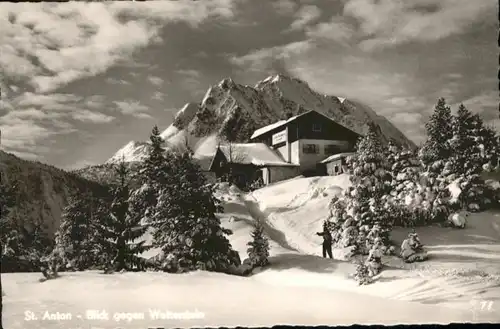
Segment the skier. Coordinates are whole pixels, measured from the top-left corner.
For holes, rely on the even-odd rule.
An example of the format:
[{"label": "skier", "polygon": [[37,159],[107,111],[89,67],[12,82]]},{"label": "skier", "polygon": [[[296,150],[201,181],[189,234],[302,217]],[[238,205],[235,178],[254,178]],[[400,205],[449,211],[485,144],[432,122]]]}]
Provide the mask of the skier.
[{"label": "skier", "polygon": [[323,257],[326,258],[328,253],[329,258],[333,258],[332,253],[332,237],[328,229],[326,221],[323,225],[323,232],[318,232],[317,235],[323,237],[323,241],[322,248]]}]

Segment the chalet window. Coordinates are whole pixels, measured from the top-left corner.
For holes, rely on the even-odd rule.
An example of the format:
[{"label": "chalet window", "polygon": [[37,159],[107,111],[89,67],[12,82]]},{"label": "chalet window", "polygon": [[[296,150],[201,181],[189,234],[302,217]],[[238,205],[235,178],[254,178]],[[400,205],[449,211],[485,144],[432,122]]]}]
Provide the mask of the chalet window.
[{"label": "chalet window", "polygon": [[338,174],[340,172],[339,167],[337,164],[334,168],[335,175],[336,174]]},{"label": "chalet window", "polygon": [[317,132],[321,132],[321,124],[317,123],[313,123],[312,127],[312,131]]},{"label": "chalet window", "polygon": [[333,155],[338,153],[339,151],[337,146],[335,145],[325,145],[324,147],[324,151],[325,155]]},{"label": "chalet window", "polygon": [[319,152],[319,146],[316,144],[304,144],[303,147],[303,153],[306,154],[318,154]]}]

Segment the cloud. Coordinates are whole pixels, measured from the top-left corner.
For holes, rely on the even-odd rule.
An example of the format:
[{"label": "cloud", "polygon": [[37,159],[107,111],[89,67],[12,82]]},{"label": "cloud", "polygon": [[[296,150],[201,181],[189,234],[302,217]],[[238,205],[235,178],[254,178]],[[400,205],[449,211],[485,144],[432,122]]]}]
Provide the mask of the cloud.
[{"label": "cloud", "polygon": [[404,133],[407,137],[413,141],[418,145],[424,141],[426,132],[423,123],[425,120],[424,116],[420,113],[416,112],[399,112],[392,115],[388,116],[388,120],[392,123]]},{"label": "cloud", "polygon": [[2,131],[2,145],[9,151],[30,154],[30,158],[49,152],[52,153],[56,151],[44,146],[54,138],[76,132],[82,134],[76,126],[76,122],[95,124],[107,124],[116,119],[112,116],[97,111],[103,106],[103,97],[95,96],[87,98],[81,97],[71,94],[60,94],[56,93],[48,95],[26,92],[8,101],[9,107],[5,112],[0,113],[0,127]]},{"label": "cloud", "polygon": [[276,10],[278,14],[283,15],[289,15],[293,14],[296,10],[297,9],[297,5],[294,1],[290,0],[276,0],[272,2],[272,7]]},{"label": "cloud", "polygon": [[93,76],[104,72],[110,67],[118,63],[129,60],[134,52],[158,40],[158,33],[161,27],[170,22],[182,21],[195,26],[207,19],[213,17],[231,18],[233,14],[233,1],[225,0],[214,0],[197,3],[191,2],[129,2],[91,3],[81,2],[59,3],[2,4],[0,15],[0,70],[6,75],[28,83],[38,92],[43,93],[52,91],[62,86],[84,77]]},{"label": "cloud", "polygon": [[8,149],[11,148],[22,150],[30,146],[32,147],[37,145],[40,141],[40,140],[48,138],[58,133],[52,129],[49,129],[44,127],[33,120],[27,120],[23,118],[5,116],[0,118],[0,129],[2,133],[2,146]]},{"label": "cloud", "polygon": [[[463,101],[463,103],[471,112],[480,114],[485,124],[491,127],[500,133],[500,96],[498,91],[485,91]],[[458,104],[455,104],[451,106],[458,109]]]},{"label": "cloud", "polygon": [[409,126],[420,125],[423,119],[423,118],[422,114],[418,113],[410,112],[398,112],[391,116],[390,115],[390,119],[393,123],[398,124],[400,124]]},{"label": "cloud", "polygon": [[160,86],[163,85],[164,82],[162,78],[155,76],[148,76],[148,81],[152,84],[156,86]]},{"label": "cloud", "polygon": [[164,100],[164,94],[162,92],[156,91],[155,91],[152,97],[152,99],[160,101]]},{"label": "cloud", "polygon": [[463,102],[466,106],[473,108],[477,111],[480,112],[487,110],[491,110],[491,108],[497,109],[499,104],[499,91],[488,91],[472,97],[468,99]]},{"label": "cloud", "polygon": [[427,0],[418,2],[385,0],[376,1],[370,0],[348,0],[344,7],[344,15],[356,18],[360,25],[360,31],[367,38],[359,44],[363,50],[370,51],[413,41],[428,42],[435,41],[464,32],[473,22],[483,21],[485,16],[496,11],[496,3],[492,1],[473,2],[466,0]]},{"label": "cloud", "polygon": [[[499,109],[500,103],[500,97],[498,91],[484,91],[467,99],[462,102],[469,110],[475,113],[478,113],[482,116],[485,123],[489,124],[495,127],[500,133],[500,127],[499,123],[500,115]],[[459,104],[455,104],[451,106],[456,109]]]},{"label": "cloud", "polygon": [[202,95],[204,91],[201,84],[201,74],[199,71],[191,69],[182,69],[176,71],[181,77],[179,83],[183,88],[191,93],[193,97],[197,97]]},{"label": "cloud", "polygon": [[86,107],[96,109],[102,108],[104,103],[105,103],[105,97],[101,95],[94,95],[87,97],[84,99]]},{"label": "cloud", "polygon": [[153,118],[149,115],[150,114],[144,113],[149,111],[148,107],[145,106],[134,100],[128,100],[124,101],[114,101],[115,106],[118,111],[125,115],[129,115],[138,118],[145,119],[149,119]]},{"label": "cloud", "polygon": [[31,92],[26,92],[14,100],[14,104],[21,107],[34,106],[38,107],[41,109],[47,109],[45,108],[55,109],[59,108],[63,104],[68,104],[73,103],[73,104],[82,100],[82,97],[71,94],[54,93],[49,95],[40,94],[36,94]]},{"label": "cloud", "polygon": [[290,26],[290,30],[299,30],[304,28],[304,27],[318,19],[321,15],[321,11],[318,6],[312,5],[303,5],[296,14],[296,18]]},{"label": "cloud", "polygon": [[122,79],[118,79],[111,77],[110,77],[106,79],[106,83],[107,82],[111,84],[118,85],[130,85],[130,82],[127,81]]},{"label": "cloud", "polygon": [[271,67],[273,61],[288,60],[299,57],[314,47],[312,43],[308,40],[304,40],[278,46],[256,50],[240,57],[234,56],[230,57],[230,62],[235,65],[243,67],[247,70],[249,69],[255,71],[265,71]]},{"label": "cloud", "polygon": [[115,120],[115,117],[96,112],[94,112],[87,110],[82,110],[72,115],[72,118],[79,121],[98,124],[103,123],[110,123],[111,121]]},{"label": "cloud", "polygon": [[175,71],[177,72],[177,73],[187,77],[194,78],[200,78],[201,75],[200,72],[192,69],[183,69]]},{"label": "cloud", "polygon": [[58,118],[62,118],[63,114],[59,112],[45,112],[41,110],[34,108],[29,108],[27,109],[17,110],[8,112],[8,113],[0,118],[3,122],[9,122],[21,119],[36,120],[52,120]]},{"label": "cloud", "polygon": [[450,73],[446,76],[450,79],[459,79],[463,78],[463,74],[459,73]]},{"label": "cloud", "polygon": [[341,17],[333,17],[329,22],[325,22],[317,24],[313,27],[308,28],[306,34],[308,37],[336,41],[336,42],[346,44],[356,36],[356,30]]}]

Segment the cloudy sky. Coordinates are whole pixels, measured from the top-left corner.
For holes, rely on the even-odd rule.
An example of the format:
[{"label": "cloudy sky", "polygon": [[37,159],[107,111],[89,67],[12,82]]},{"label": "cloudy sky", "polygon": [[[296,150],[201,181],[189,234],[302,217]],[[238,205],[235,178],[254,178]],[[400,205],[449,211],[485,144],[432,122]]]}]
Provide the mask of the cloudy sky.
[{"label": "cloudy sky", "polygon": [[200,101],[207,88],[226,77],[232,77],[236,82],[252,85],[271,74],[282,73],[303,79],[319,92],[362,101],[389,119],[417,144],[424,138],[423,123],[440,95],[453,105],[463,101],[473,111],[482,113],[485,120],[499,129],[497,66],[498,62],[496,0],[270,0],[212,0],[170,1],[92,3],[72,2],[56,4],[42,3],[0,3],[0,85],[2,92],[0,107],[0,123],[3,149],[28,159],[35,159],[64,168],[73,168],[103,162],[130,140],[146,140],[152,126],[156,124],[163,130],[170,124],[177,110],[189,101]]}]

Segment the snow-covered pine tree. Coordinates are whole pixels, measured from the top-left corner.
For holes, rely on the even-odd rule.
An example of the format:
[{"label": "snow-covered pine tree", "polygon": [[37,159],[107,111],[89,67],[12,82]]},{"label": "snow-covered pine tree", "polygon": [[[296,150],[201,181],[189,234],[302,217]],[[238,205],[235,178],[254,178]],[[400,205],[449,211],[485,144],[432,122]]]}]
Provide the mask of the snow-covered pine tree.
[{"label": "snow-covered pine tree", "polygon": [[154,221],[155,208],[162,189],[167,183],[168,179],[168,162],[163,145],[164,141],[160,135],[158,127],[155,124],[150,135],[150,145],[147,156],[141,164],[136,174],[139,177],[135,180],[143,182],[141,186],[133,192],[134,197],[134,201],[136,208],[142,208],[143,218],[148,221]]},{"label": "snow-covered pine tree", "polygon": [[358,285],[366,285],[371,283],[372,281],[368,267],[363,260],[364,259],[362,259],[357,262],[356,267],[356,271],[354,275],[354,279],[358,282]]},{"label": "snow-covered pine tree", "polygon": [[142,216],[138,213],[131,213],[130,206],[129,171],[123,161],[117,165],[116,169],[118,180],[114,187],[113,193],[114,197],[110,209],[109,214],[99,227],[99,234],[104,251],[109,257],[111,264],[106,264],[115,271],[128,270],[136,268],[141,270],[145,265],[145,260],[138,255],[148,250],[149,246],[145,245],[145,240],[137,241],[144,235],[147,230],[147,225],[141,225]]},{"label": "snow-covered pine tree", "polygon": [[226,236],[233,233],[229,230],[221,227],[220,219],[215,214],[224,211],[214,196],[214,188],[208,185],[198,165],[194,163],[190,153],[171,153],[169,157],[169,175],[170,179],[161,191],[156,210],[156,221],[151,223],[155,230],[153,234],[154,244],[161,249],[165,261],[162,269],[171,272],[180,272],[198,269],[220,272],[230,271],[231,267],[240,265],[241,261],[237,252],[233,250]]},{"label": "snow-covered pine tree", "polygon": [[390,247],[391,243],[390,239],[390,235],[393,228],[394,216],[395,214],[388,213],[388,209],[384,208],[383,200],[379,199],[375,199],[371,209],[374,219],[373,224],[371,227],[371,231],[376,230],[376,234],[374,234],[373,239],[369,239],[369,243],[372,245],[375,244],[375,238],[379,238],[384,246]]},{"label": "snow-covered pine tree", "polygon": [[473,211],[478,211],[483,209],[489,205],[485,194],[487,187],[481,176],[483,170],[483,166],[491,162],[494,157],[492,154],[495,149],[494,140],[494,133],[484,126],[483,122],[480,116],[472,113],[461,103],[454,119],[454,123],[453,128],[454,136],[451,144],[453,148],[453,177],[459,183],[461,190],[459,201],[462,208]]},{"label": "snow-covered pine tree", "polygon": [[479,149],[479,156],[483,165],[486,170],[493,170],[498,164],[500,157],[500,136],[493,127],[485,125],[484,122],[479,114],[473,114],[472,119],[473,135]]},{"label": "snow-covered pine tree", "polygon": [[327,221],[328,227],[332,235],[332,242],[334,246],[340,241],[342,233],[342,227],[347,218],[347,209],[346,211],[347,206],[345,202],[341,197],[336,196],[332,198],[332,199],[329,205],[330,215]]},{"label": "snow-covered pine tree", "polygon": [[150,137],[150,146],[148,149],[148,155],[144,160],[142,166],[140,170],[142,175],[150,182],[161,183],[163,178],[162,171],[165,167],[166,158],[165,155],[165,150],[163,146],[164,141],[160,135],[159,128],[155,125],[152,130]]},{"label": "snow-covered pine tree", "polygon": [[[387,169],[387,165],[385,154],[387,153],[380,141],[373,126],[370,126],[367,134],[364,138],[360,140],[357,146],[357,152],[351,163],[352,167],[351,181],[353,185],[350,191],[345,195],[347,207],[345,212],[352,215],[356,229],[351,228],[344,223],[343,230],[349,231],[342,234],[342,243],[345,244],[348,240],[355,244],[356,239],[353,240],[349,237],[356,232],[356,236],[360,231],[360,227],[363,225],[368,233],[376,223],[384,227],[385,243],[389,243],[390,237],[391,223],[385,221],[388,217],[383,206],[384,197],[390,193],[391,187],[390,183],[391,176]],[[357,250],[363,250],[363,248],[357,248]]]},{"label": "snow-covered pine tree", "polygon": [[440,98],[429,121],[425,125],[428,137],[419,153],[420,158],[425,167],[428,171],[441,172],[445,162],[450,158],[451,154],[450,140],[452,139],[453,135],[451,110],[444,98]]},{"label": "snow-covered pine tree", "polygon": [[[1,258],[4,259],[4,255],[6,251],[5,245],[9,242],[4,238],[4,233],[9,231],[5,230],[10,226],[8,217],[10,210],[15,204],[15,200],[13,192],[13,187],[6,183],[5,178],[3,174],[0,183],[0,230],[2,233],[2,238],[0,238],[0,244]],[[2,271],[0,271],[0,328],[3,328],[2,321],[3,298],[4,294],[2,285],[1,274]]]},{"label": "snow-covered pine tree", "polygon": [[255,226],[251,234],[252,240],[247,243],[248,247],[247,251],[251,267],[262,267],[269,264],[268,256],[269,258],[269,242],[267,238],[264,234],[264,228],[261,222],[257,221]]},{"label": "snow-covered pine tree", "polygon": [[456,114],[453,118],[453,137],[450,144],[452,150],[453,168],[453,172],[460,175],[465,175],[477,173],[482,169],[483,160],[481,157],[479,145],[477,142],[477,133],[474,126],[475,124],[473,114],[461,103]]},{"label": "snow-covered pine tree", "polygon": [[12,221],[9,217],[10,210],[15,204],[15,200],[13,192],[13,188],[7,183],[4,176],[2,174],[2,178],[0,181],[0,230],[2,233],[0,237],[0,241],[1,245],[2,257],[8,252],[9,246],[9,241],[16,240],[20,238],[15,230],[15,226],[13,225]]},{"label": "snow-covered pine tree", "polygon": [[386,253],[386,250],[381,239],[382,238],[376,238],[373,244],[370,248],[366,262],[369,272],[372,277],[380,273],[382,266],[382,260],[381,262],[382,255]]},{"label": "snow-covered pine tree", "polygon": [[440,173],[428,172],[424,172],[416,153],[411,150],[400,149],[396,147],[391,147],[389,158],[392,164],[391,169],[393,179],[391,184],[393,188],[389,202],[386,204],[387,212],[392,215],[395,220],[395,225],[404,227],[428,224],[434,217],[432,216],[433,210],[432,206],[435,200],[438,190],[432,191],[433,187],[438,188],[440,180],[444,179]]},{"label": "snow-covered pine tree", "polygon": [[96,223],[99,221],[94,218],[96,208],[98,207],[98,202],[88,193],[84,193],[83,195],[79,194],[72,196],[69,201],[68,205],[64,208],[59,228],[55,234],[56,248],[62,251],[62,257],[65,263],[70,265],[73,269],[80,270],[85,270],[96,264],[97,257],[99,253],[97,246],[97,236],[98,238]]}]

